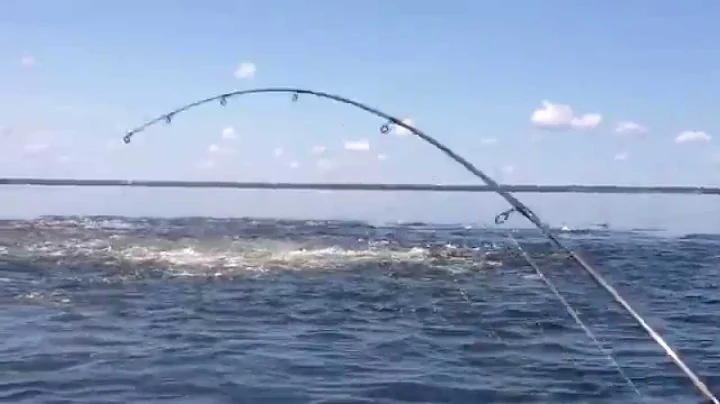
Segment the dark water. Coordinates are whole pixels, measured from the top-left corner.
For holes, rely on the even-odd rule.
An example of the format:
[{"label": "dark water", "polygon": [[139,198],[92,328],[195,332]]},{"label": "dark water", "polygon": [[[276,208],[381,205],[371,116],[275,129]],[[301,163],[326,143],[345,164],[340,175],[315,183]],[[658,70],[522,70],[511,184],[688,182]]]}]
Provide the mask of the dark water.
[{"label": "dark water", "polygon": [[[253,220],[93,218],[45,218],[33,221],[4,221],[0,228],[0,402],[17,403],[617,403],[643,402],[618,374],[607,357],[598,350],[500,232],[460,227],[405,226],[375,227],[359,223]],[[717,276],[720,260],[720,237],[700,235],[673,238],[637,233],[588,232],[562,235],[592,261],[681,352],[711,386],[720,387],[720,295]],[[699,403],[695,391],[650,339],[574,266],[552,251],[535,232],[517,232],[519,239],[626,370],[647,402]]]}]

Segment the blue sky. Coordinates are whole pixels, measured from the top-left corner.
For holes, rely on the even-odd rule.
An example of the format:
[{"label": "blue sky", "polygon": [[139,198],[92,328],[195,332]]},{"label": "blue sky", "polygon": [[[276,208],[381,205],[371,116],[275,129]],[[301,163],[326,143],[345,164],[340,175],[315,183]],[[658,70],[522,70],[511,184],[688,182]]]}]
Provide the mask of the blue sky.
[{"label": "blue sky", "polygon": [[[178,116],[170,126],[160,125],[138,136],[130,146],[120,144],[124,131],[187,102],[235,89],[275,86],[303,87],[349,96],[406,119],[458,151],[500,181],[512,183],[663,184],[720,185],[717,108],[719,101],[720,30],[714,20],[720,9],[716,1],[637,0],[624,2],[555,0],[499,2],[460,0],[448,1],[217,0],[210,2],[171,0],[104,2],[89,0],[3,0],[0,10],[0,123],[3,145],[0,151],[2,176],[26,176],[297,181],[476,182],[469,174],[412,136],[380,135],[378,119],[326,101],[262,95],[232,100],[225,109],[211,104]],[[494,196],[397,195],[125,190],[40,190],[2,189],[5,216],[27,216],[45,213],[74,213],[336,216],[382,220],[403,219],[484,222],[505,205]],[[584,222],[600,220],[647,225],[664,221],[705,225],[720,217],[710,198],[529,196],[524,198],[550,221]],[[345,142],[368,143],[369,150],[345,150]]]}]

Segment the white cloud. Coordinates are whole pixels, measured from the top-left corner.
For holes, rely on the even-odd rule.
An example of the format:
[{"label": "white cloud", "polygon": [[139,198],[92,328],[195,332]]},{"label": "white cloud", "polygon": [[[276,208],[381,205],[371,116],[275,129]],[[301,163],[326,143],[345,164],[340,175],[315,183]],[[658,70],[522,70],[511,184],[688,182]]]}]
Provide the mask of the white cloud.
[{"label": "white cloud", "polygon": [[71,161],[71,157],[66,155],[65,155],[57,157],[57,162],[60,163],[67,163]]},{"label": "white cloud", "polygon": [[293,162],[289,162],[291,163],[289,164],[292,169],[296,169],[300,167],[300,166],[299,162],[295,161],[291,161]]},{"label": "white cloud", "polygon": [[505,182],[512,178],[513,175],[516,171],[516,167],[510,164],[506,164],[501,166],[496,166],[494,170],[496,174],[497,179],[501,182]]},{"label": "white cloud", "polygon": [[629,157],[629,153],[625,152],[621,152],[616,154],[615,154],[613,158],[617,161],[623,161],[628,159]]},{"label": "white cloud", "polygon": [[239,65],[234,74],[236,78],[241,79],[249,79],[254,77],[256,72],[256,65],[251,62],[243,62],[239,64]]},{"label": "white cloud", "polygon": [[493,137],[485,137],[480,139],[480,143],[483,145],[492,145],[497,143],[498,141],[498,139]]},{"label": "white cloud", "polygon": [[30,156],[34,156],[45,153],[50,150],[50,145],[46,143],[32,143],[24,146],[23,151],[24,154]]},{"label": "white cloud", "polygon": [[368,141],[366,140],[358,140],[356,141],[345,141],[344,143],[344,147],[346,150],[357,151],[366,151],[370,150],[370,146]]},{"label": "white cloud", "polygon": [[212,144],[208,146],[207,151],[208,154],[231,154],[235,152],[232,148],[228,147],[226,147],[216,144]]},{"label": "white cloud", "polygon": [[20,62],[23,67],[28,67],[26,68],[33,67],[36,63],[36,58],[32,56],[26,55],[21,58]]},{"label": "white cloud", "polygon": [[384,161],[388,159],[388,156],[386,154],[382,154],[382,153],[377,155],[377,159],[381,161]]},{"label": "white cloud", "polygon": [[273,155],[276,157],[281,157],[283,154],[283,149],[281,148],[275,148],[273,151]]},{"label": "white cloud", "polygon": [[676,136],[675,141],[677,143],[702,142],[708,142],[712,139],[710,135],[703,131],[683,131]]},{"label": "white cloud", "polygon": [[211,160],[207,159],[209,160],[204,160],[196,164],[196,167],[202,169],[209,169],[214,167],[215,163],[213,160]]},{"label": "white cloud", "polygon": [[571,122],[571,127],[578,129],[593,129],[597,127],[601,124],[603,117],[599,114],[592,113],[590,114],[583,114],[582,116],[573,118]]},{"label": "white cloud", "polygon": [[237,139],[237,135],[234,128],[232,127],[225,127],[222,131],[222,137],[223,139],[232,140]]},{"label": "white cloud", "polygon": [[322,154],[326,152],[326,147],[322,145],[317,145],[313,147],[312,146],[311,153],[314,154]]},{"label": "white cloud", "polygon": [[316,162],[317,167],[322,170],[327,170],[332,168],[334,164],[333,163],[331,160],[326,159],[322,159]]},{"label": "white cloud", "polygon": [[620,121],[617,125],[615,129],[616,133],[623,135],[643,135],[648,132],[647,128],[635,122],[629,121]]},{"label": "white cloud", "polygon": [[[394,133],[399,136],[406,136],[412,133],[411,131],[403,127],[398,125],[394,125]],[[411,118],[406,118],[401,120],[401,122],[408,126],[415,128],[413,119]]]},{"label": "white cloud", "polygon": [[597,127],[601,124],[603,119],[600,114],[592,113],[577,115],[575,113],[569,105],[552,103],[551,101],[543,100],[542,107],[534,111],[531,116],[531,120],[534,125],[542,129],[554,130],[571,129],[593,129]]},{"label": "white cloud", "polygon": [[531,120],[536,126],[544,128],[557,128],[569,126],[573,118],[574,114],[572,110],[568,105],[558,104],[554,104],[547,100],[542,100],[542,107],[534,111],[531,117]]}]

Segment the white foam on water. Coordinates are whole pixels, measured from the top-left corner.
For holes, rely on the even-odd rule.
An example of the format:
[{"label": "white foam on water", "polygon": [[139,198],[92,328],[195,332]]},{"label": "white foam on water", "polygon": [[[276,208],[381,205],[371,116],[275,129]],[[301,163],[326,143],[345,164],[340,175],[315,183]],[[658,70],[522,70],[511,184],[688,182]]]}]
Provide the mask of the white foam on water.
[{"label": "white foam on water", "polygon": [[[352,246],[327,245],[327,241],[309,238],[303,242],[265,238],[239,238],[229,235],[199,236],[180,232],[180,236],[167,237],[149,232],[146,236],[141,230],[147,226],[155,227],[163,225],[150,224],[141,219],[126,220],[101,218],[61,218],[49,217],[33,221],[16,222],[4,227],[4,244],[0,249],[0,256],[31,260],[51,267],[75,264],[94,266],[114,265],[135,270],[138,274],[147,269],[168,271],[176,276],[218,276],[245,271],[264,272],[276,269],[289,270],[326,270],[341,269],[360,264],[417,264],[448,269],[489,268],[501,266],[503,262],[475,255],[479,249],[474,249],[469,256],[463,256],[465,248],[450,244],[438,248],[398,247],[388,240],[369,240],[359,237]],[[33,241],[25,243],[16,243],[18,228],[24,234],[29,231]],[[305,225],[327,226],[326,221],[308,221]],[[141,229],[140,233],[122,231],[126,229]]]}]

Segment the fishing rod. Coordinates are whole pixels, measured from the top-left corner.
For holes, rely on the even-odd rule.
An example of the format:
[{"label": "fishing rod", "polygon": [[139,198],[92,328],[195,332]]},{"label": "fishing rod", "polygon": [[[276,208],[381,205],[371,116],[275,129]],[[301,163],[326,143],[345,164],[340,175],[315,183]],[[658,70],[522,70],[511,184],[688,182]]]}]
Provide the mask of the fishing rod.
[{"label": "fishing rod", "polygon": [[[462,192],[477,193],[496,192],[495,188],[485,185],[445,184],[423,184],[401,183],[390,184],[376,183],[308,183],[262,182],[212,181],[145,180],[119,179],[36,178],[14,177],[16,178],[0,178],[0,185],[53,186],[108,187],[186,188],[243,189],[300,190],[364,191],[437,192]],[[618,194],[673,194],[720,195],[720,188],[687,186],[626,186],[604,185],[544,185],[526,184],[518,185],[502,184],[498,186],[503,191],[518,193],[565,193]]]},{"label": "fishing rod", "polygon": [[665,340],[662,336],[653,329],[618,292],[615,288],[611,285],[588,263],[574,251],[559,240],[551,231],[550,227],[545,223],[527,206],[506,190],[498,183],[468,161],[434,138],[415,127],[404,122],[400,119],[359,102],[337,95],[300,88],[277,87],[242,90],[221,94],[190,103],[149,121],[125,134],[123,141],[128,145],[134,136],[151,126],[163,121],[169,124],[176,115],[195,107],[212,102],[218,102],[225,107],[229,98],[253,94],[270,93],[291,94],[293,103],[298,101],[300,95],[308,95],[331,100],[358,108],[385,120],[385,123],[380,126],[380,133],[387,134],[393,126],[403,128],[434,147],[459,164],[472,174],[483,181],[490,189],[505,199],[512,208],[497,215],[494,221],[499,224],[507,220],[512,213],[519,213],[534,225],[558,248],[566,252],[569,256],[573,260],[630,315],[647,334],[659,345],[706,399],[715,404],[720,404],[720,400],[714,395],[708,387]]}]

